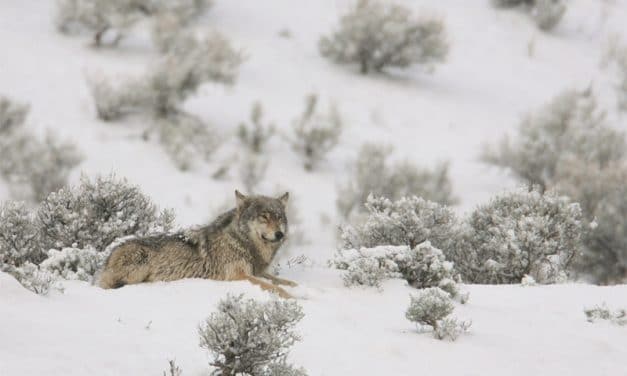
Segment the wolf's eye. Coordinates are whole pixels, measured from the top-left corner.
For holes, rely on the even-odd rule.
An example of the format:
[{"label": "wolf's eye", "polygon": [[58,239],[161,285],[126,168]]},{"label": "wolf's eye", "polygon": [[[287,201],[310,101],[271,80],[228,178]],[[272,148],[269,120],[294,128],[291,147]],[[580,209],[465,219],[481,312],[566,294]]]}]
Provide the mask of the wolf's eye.
[{"label": "wolf's eye", "polygon": [[270,219],[268,214],[261,214],[259,217],[260,220],[266,222],[268,222]]}]

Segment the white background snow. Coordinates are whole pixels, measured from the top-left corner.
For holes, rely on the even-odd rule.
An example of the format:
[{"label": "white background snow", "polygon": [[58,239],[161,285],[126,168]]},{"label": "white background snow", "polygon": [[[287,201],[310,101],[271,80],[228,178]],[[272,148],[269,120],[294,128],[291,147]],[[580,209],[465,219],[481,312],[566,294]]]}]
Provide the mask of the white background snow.
[{"label": "white background snow", "polygon": [[[288,1],[217,0],[197,26],[221,31],[248,55],[235,86],[228,89],[209,83],[185,107],[218,129],[226,141],[210,162],[189,172],[179,172],[156,143],[141,140],[144,125],[133,121],[107,124],[97,120],[85,78],[91,74],[126,75],[142,72],[155,56],[147,32],[140,30],[115,49],[94,50],[85,37],[67,37],[56,32],[52,23],[54,0],[0,0],[0,92],[32,105],[28,124],[42,133],[47,127],[76,142],[87,157],[71,178],[77,182],[81,172],[91,176],[113,172],[137,184],[162,207],[174,207],[181,227],[209,221],[232,197],[239,184],[234,159],[238,158],[237,125],[248,118],[251,103],[260,99],[268,119],[284,130],[302,110],[304,94],[317,91],[323,104],[336,103],[347,126],[340,144],[314,174],[303,171],[300,160],[278,136],[269,146],[270,166],[259,193],[273,194],[288,189],[298,209],[309,244],[291,249],[292,255],[306,254],[315,266],[284,269],[282,274],[300,283],[293,291],[307,314],[298,328],[304,339],[293,348],[290,359],[313,375],[626,375],[627,363],[627,328],[586,322],[582,309],[605,301],[610,306],[627,306],[627,286],[603,287],[575,284],[548,286],[464,286],[472,294],[469,304],[456,308],[456,315],[474,322],[469,333],[453,343],[437,341],[429,334],[420,334],[403,316],[413,290],[400,281],[387,281],[382,290],[345,288],[337,272],[325,268],[325,261],[334,253],[337,218],[335,206],[337,187],[349,177],[348,165],[364,141],[381,141],[395,145],[395,157],[428,166],[449,159],[455,193],[460,199],[460,214],[516,183],[506,175],[477,161],[482,144],[496,141],[516,127],[522,115],[567,88],[595,87],[613,124],[627,128],[624,117],[616,112],[612,87],[616,79],[599,65],[606,41],[614,34],[627,40],[627,0],[572,0],[561,24],[550,34],[539,32],[531,20],[521,12],[494,9],[488,0],[397,0],[419,12],[431,12],[445,19],[451,46],[449,60],[429,76],[418,67],[383,75],[361,76],[351,67],[334,65],[318,55],[318,37],[330,31],[352,0]],[[6,274],[0,274],[0,375],[159,375],[174,358],[186,375],[209,375],[208,354],[198,347],[197,327],[227,292],[245,293],[249,297],[268,299],[273,297],[246,283],[192,280],[131,286],[109,292],[82,282],[67,282],[65,292],[43,297],[31,294]],[[233,165],[228,179],[216,181],[210,175],[222,165]],[[8,199],[7,189],[0,182],[0,198]],[[278,36],[282,29],[291,31],[291,39]]]}]

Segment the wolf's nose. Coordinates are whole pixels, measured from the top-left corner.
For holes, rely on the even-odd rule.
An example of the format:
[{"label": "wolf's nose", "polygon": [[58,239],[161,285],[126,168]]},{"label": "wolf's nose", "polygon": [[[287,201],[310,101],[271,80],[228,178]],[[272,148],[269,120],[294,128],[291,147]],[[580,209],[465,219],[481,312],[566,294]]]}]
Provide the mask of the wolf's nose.
[{"label": "wolf's nose", "polygon": [[282,239],[284,237],[284,233],[280,231],[276,231],[278,232],[275,232],[275,239],[278,240]]}]

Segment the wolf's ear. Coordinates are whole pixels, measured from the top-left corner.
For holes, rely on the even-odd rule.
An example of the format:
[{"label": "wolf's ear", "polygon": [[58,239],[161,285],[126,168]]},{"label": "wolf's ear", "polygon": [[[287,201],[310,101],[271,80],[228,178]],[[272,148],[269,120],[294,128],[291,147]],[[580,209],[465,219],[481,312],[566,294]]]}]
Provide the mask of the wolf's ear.
[{"label": "wolf's ear", "polygon": [[289,192],[287,192],[285,193],[277,199],[280,200],[284,207],[285,205],[286,207],[289,197]]},{"label": "wolf's ear", "polygon": [[246,199],[246,198],[247,197],[237,190],[235,190],[235,194],[237,207],[240,207]]}]

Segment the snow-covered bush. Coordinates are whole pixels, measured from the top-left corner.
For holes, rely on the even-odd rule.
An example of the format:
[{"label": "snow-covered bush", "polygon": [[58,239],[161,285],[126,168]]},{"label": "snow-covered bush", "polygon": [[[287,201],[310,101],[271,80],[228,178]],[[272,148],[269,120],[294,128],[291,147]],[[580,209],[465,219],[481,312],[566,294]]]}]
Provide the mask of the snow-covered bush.
[{"label": "snow-covered bush", "polygon": [[5,272],[11,275],[24,287],[29,290],[41,295],[47,295],[51,289],[62,290],[62,287],[56,283],[57,281],[53,275],[47,271],[30,262],[26,262],[18,267],[8,264],[4,264],[0,263],[0,271]]},{"label": "snow-covered bush", "polygon": [[560,22],[566,10],[566,5],[564,0],[535,0],[535,4],[531,14],[537,26],[543,30],[551,30]]},{"label": "snow-covered bush", "polygon": [[561,163],[573,158],[589,163],[595,163],[601,168],[614,161],[621,160],[627,152],[627,145],[623,134],[605,124],[605,114],[597,109],[596,98],[590,90],[583,91],[569,90],[562,93],[536,112],[527,115],[520,125],[513,144],[505,137],[497,150],[488,147],[481,158],[488,163],[511,170],[516,177],[533,185],[539,185],[543,189],[551,187],[558,173]]},{"label": "snow-covered bush", "polygon": [[437,327],[434,330],[434,337],[441,340],[447,339],[451,341],[455,341],[460,335],[468,331],[471,325],[471,321],[461,321],[453,317],[446,317],[439,322]]},{"label": "snow-covered bush", "polygon": [[292,147],[302,158],[304,163],[304,167],[307,171],[311,171],[337,144],[342,131],[343,125],[341,118],[335,106],[331,106],[327,114],[316,113],[318,98],[316,94],[310,94],[305,99],[305,109],[302,115],[293,121],[292,126],[292,134],[287,138]]},{"label": "snow-covered bush", "polygon": [[27,262],[38,264],[47,257],[39,246],[39,235],[37,226],[35,222],[35,218],[22,202],[16,202],[8,201],[0,204],[0,265],[10,265],[18,267]]},{"label": "snow-covered bush", "polygon": [[250,193],[255,192],[258,185],[263,179],[267,170],[268,162],[263,156],[255,154],[251,152],[246,152],[239,166],[239,175],[245,190]]},{"label": "snow-covered bush", "polygon": [[432,201],[447,205],[453,204],[457,201],[452,192],[452,184],[448,172],[448,164],[444,163],[436,166],[432,170],[417,166],[409,161],[398,162],[393,164],[387,160],[392,151],[392,147],[375,144],[365,144],[361,147],[354,164],[354,175],[339,191],[337,203],[337,207],[344,218],[349,218],[353,212],[363,212],[363,205],[370,194],[396,200],[406,196],[414,195]]},{"label": "snow-covered bush", "polygon": [[169,117],[155,119],[154,123],[157,128],[159,140],[162,147],[179,169],[185,171],[190,169],[196,160],[208,160],[219,144],[219,138],[216,132],[209,126],[193,115],[183,113],[167,116]]},{"label": "snow-covered bush", "polygon": [[163,376],[182,376],[182,369],[178,366],[177,366],[175,361],[173,360],[169,360],[169,366],[168,370],[163,372]]},{"label": "snow-covered bush", "polygon": [[451,296],[455,296],[459,293],[455,281],[456,277],[452,263],[446,260],[442,251],[434,247],[427,241],[412,249],[407,246],[381,246],[370,248],[338,250],[335,256],[331,261],[331,265],[338,269],[345,270],[343,277],[345,286],[362,285],[380,287],[381,282],[385,279],[394,278],[403,278],[412,286],[418,288],[439,287],[448,292]]},{"label": "snow-covered bush", "polygon": [[101,46],[104,42],[105,34],[109,32],[113,33],[110,43],[114,45],[118,43],[126,30],[141,18],[152,12],[151,0],[59,0],[57,3],[57,11],[55,21],[58,30],[63,33],[72,33],[84,31],[88,31],[93,33],[93,42],[95,46]]},{"label": "snow-covered bush", "polygon": [[538,27],[543,30],[551,30],[560,22],[566,10],[566,2],[563,0],[492,0],[493,4],[498,7],[520,7],[525,11],[529,12]]},{"label": "snow-covered bush", "polygon": [[539,184],[542,189],[550,188],[566,194],[580,204],[587,221],[591,221],[595,231],[587,231],[584,239],[585,245],[584,256],[577,267],[584,273],[593,276],[597,282],[608,283],[622,281],[627,275],[627,255],[625,251],[627,242],[627,211],[619,209],[627,206],[624,183],[627,172],[627,144],[625,133],[607,124],[603,113],[597,109],[595,97],[589,90],[583,92],[571,90],[562,94],[534,114],[528,115],[521,125],[516,138],[517,142],[511,144],[506,140],[502,143],[499,151],[488,150],[484,155],[485,161],[510,170],[521,180],[530,184]]},{"label": "snow-covered bush", "polygon": [[23,126],[28,113],[28,106],[0,96],[0,175],[9,183],[12,194],[17,198],[37,202],[42,200],[47,194],[60,188],[67,184],[68,176],[72,169],[82,161],[82,155],[73,143],[59,141],[50,130],[42,140]]},{"label": "snow-covered bush", "polygon": [[47,251],[48,257],[39,265],[40,269],[49,273],[57,279],[91,281],[93,277],[102,266],[109,255],[104,252],[100,252],[93,248],[89,247],[84,249],[74,248],[64,248],[60,250],[51,249]]},{"label": "snow-covered bush", "polygon": [[480,206],[471,213],[464,227],[456,237],[456,244],[450,247],[447,256],[454,262],[464,281],[475,283],[519,283],[525,275],[530,275],[539,283],[553,283],[558,280],[564,280],[564,274],[569,272],[575,258],[580,254],[582,246],[581,239],[584,231],[581,208],[566,197],[560,196],[552,192],[543,193],[521,189],[498,196],[485,205]]},{"label": "snow-covered bush", "polygon": [[210,351],[213,355],[212,366],[217,369],[212,374],[219,375],[274,375],[273,370],[280,370],[282,375],[305,375],[304,371],[295,369],[285,363],[289,348],[301,338],[293,331],[294,326],[301,320],[304,315],[302,309],[296,301],[276,300],[261,303],[252,299],[244,300],[243,295],[237,296],[229,295],[218,303],[217,311],[211,314],[199,329],[200,339],[200,346]]},{"label": "snow-covered bush", "polygon": [[447,292],[436,287],[421,290],[417,295],[410,297],[410,305],[405,313],[407,319],[420,325],[426,325],[436,329],[440,321],[452,313],[454,309],[454,305],[452,300]]},{"label": "snow-covered bush", "polygon": [[627,44],[617,36],[610,38],[603,57],[602,63],[605,67],[609,66],[615,68],[618,79],[616,86],[617,103],[618,107],[621,111],[627,111]]},{"label": "snow-covered bush", "polygon": [[40,230],[40,249],[86,248],[91,247],[101,253],[114,239],[130,235],[144,235],[154,232],[168,232],[172,227],[174,218],[172,212],[166,211],[158,213],[155,204],[135,186],[131,185],[124,179],[118,179],[113,176],[99,177],[93,181],[83,177],[80,185],[62,189],[49,195],[40,205],[37,212],[37,219]]},{"label": "snow-covered bush", "polygon": [[319,48],[321,55],[338,63],[347,64],[359,64],[361,73],[366,74],[371,71],[379,72],[388,67],[405,67],[415,64],[422,64],[431,67],[436,63],[444,61],[448,51],[448,44],[445,37],[445,25],[441,20],[433,18],[423,17],[415,19],[409,9],[401,5],[374,0],[359,0],[353,9],[341,17],[339,29],[328,36],[322,37],[319,42]]},{"label": "snow-covered bush", "polygon": [[414,196],[401,198],[395,201],[382,197],[375,197],[371,195],[367,200],[365,205],[368,212],[364,223],[353,226],[345,226],[342,230],[343,249],[351,249],[370,248],[382,245],[403,245],[412,248],[423,242],[428,241],[436,247],[445,251],[449,246],[453,234],[454,236],[457,221],[455,215],[448,207]]},{"label": "snow-covered bush", "polygon": [[260,102],[255,102],[252,108],[250,118],[251,125],[243,122],[239,125],[238,136],[241,142],[252,152],[258,154],[262,152],[266,144],[274,134],[275,130],[275,126],[271,123],[265,124],[262,123],[263,119],[263,108]]},{"label": "snow-covered bush", "polygon": [[7,97],[0,95],[0,135],[6,135],[16,127],[20,127],[25,121],[29,112],[29,105],[27,104],[15,101]]},{"label": "snow-covered bush", "polygon": [[588,322],[595,322],[599,320],[604,320],[619,325],[627,325],[627,310],[621,309],[614,311],[610,310],[605,303],[600,306],[596,306],[592,308],[583,309]]},{"label": "snow-covered bush", "polygon": [[605,284],[612,283],[621,283],[627,280],[627,184],[627,160],[620,163],[612,163],[602,170],[592,164],[585,164],[573,161],[569,164],[564,164],[560,170],[556,185],[559,190],[579,201],[584,213],[591,222],[587,224],[587,230],[584,236],[585,247],[581,258],[577,264],[577,268],[584,273],[592,277],[597,282]]},{"label": "snow-covered bush", "polygon": [[105,43],[115,45],[122,39],[129,28],[142,19],[167,14],[178,19],[181,27],[206,10],[211,4],[211,0],[58,0],[55,21],[58,30],[63,33],[92,32],[94,45],[98,47]]},{"label": "snow-covered bush", "polygon": [[145,112],[158,117],[164,117],[182,112],[181,105],[184,100],[195,93],[202,84],[209,82],[221,83],[227,85],[233,84],[236,78],[238,68],[243,59],[242,54],[234,49],[226,38],[217,32],[211,32],[201,37],[187,37],[180,40],[156,63],[145,76],[116,85],[103,78],[93,79],[89,82],[99,118],[106,121],[116,120],[131,112]]}]

